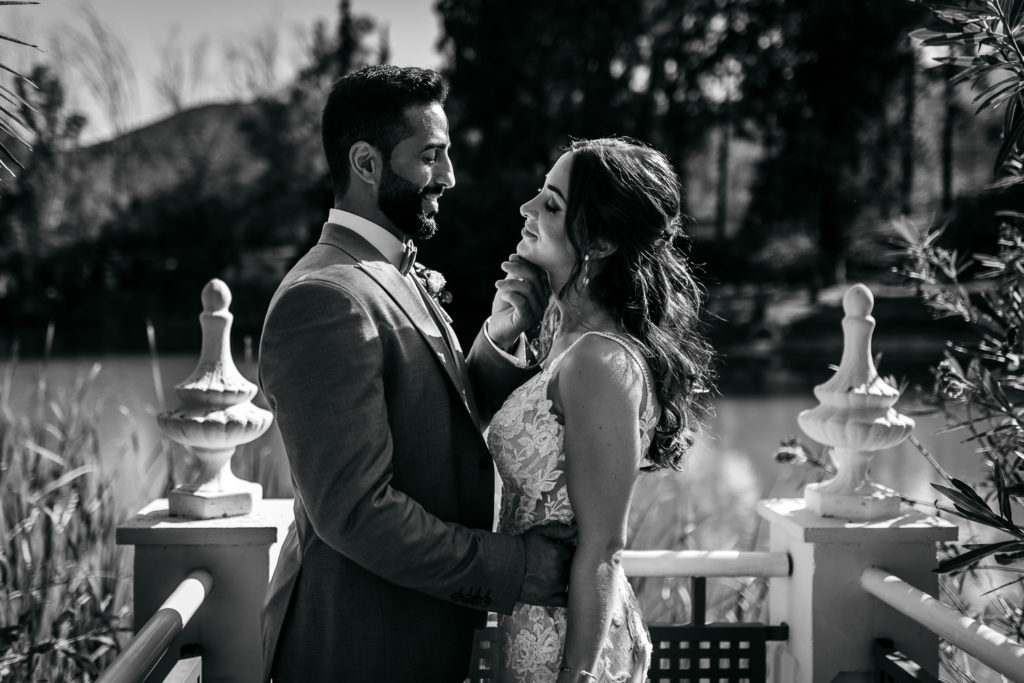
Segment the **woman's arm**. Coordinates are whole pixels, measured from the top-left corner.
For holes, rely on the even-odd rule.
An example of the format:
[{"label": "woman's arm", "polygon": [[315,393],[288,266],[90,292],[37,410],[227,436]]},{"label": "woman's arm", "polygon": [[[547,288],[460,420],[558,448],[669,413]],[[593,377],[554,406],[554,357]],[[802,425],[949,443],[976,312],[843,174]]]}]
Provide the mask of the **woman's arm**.
[{"label": "woman's arm", "polygon": [[542,270],[513,253],[501,266],[507,277],[496,282],[496,292],[492,304],[491,316],[487,319],[478,334],[467,357],[468,370],[483,429],[511,392],[537,372],[539,367],[523,353],[520,360],[511,358],[525,341],[524,333],[542,318],[549,295]]},{"label": "woman's arm", "polygon": [[571,571],[567,635],[562,665],[570,670],[560,673],[558,683],[589,680],[580,673],[593,671],[608,632],[612,611],[618,600],[616,574],[620,569],[621,553],[625,545],[628,511],[641,457],[639,414],[644,392],[643,372],[617,342],[591,335],[580,342],[564,359],[553,383],[554,403],[564,417],[565,458],[568,492],[578,526],[578,544]]}]

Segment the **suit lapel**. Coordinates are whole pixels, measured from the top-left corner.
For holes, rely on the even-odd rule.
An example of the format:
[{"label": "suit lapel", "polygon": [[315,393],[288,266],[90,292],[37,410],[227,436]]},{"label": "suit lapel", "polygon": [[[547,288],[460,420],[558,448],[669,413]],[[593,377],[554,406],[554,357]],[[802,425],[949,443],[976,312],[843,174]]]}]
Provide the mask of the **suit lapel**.
[{"label": "suit lapel", "polygon": [[[456,348],[454,352],[449,347],[433,316],[427,309],[428,304],[417,291],[414,284],[408,280],[372,246],[355,233],[335,224],[326,223],[319,243],[333,246],[349,254],[363,271],[381,287],[384,291],[402,310],[412,322],[432,351],[462,399],[462,403],[475,421],[476,417],[467,388],[468,375],[461,360],[454,334],[448,330]],[[438,322],[444,319],[439,315]]]},{"label": "suit lapel", "polygon": [[479,422],[478,415],[479,415],[473,395],[469,389],[471,385],[463,353],[456,334],[450,325],[451,319],[440,305],[427,291],[423,283],[414,277],[414,281],[422,299],[432,311],[435,324],[441,329],[447,340],[446,346],[454,352],[455,368],[461,383],[456,385],[461,389],[463,401],[475,421]]}]

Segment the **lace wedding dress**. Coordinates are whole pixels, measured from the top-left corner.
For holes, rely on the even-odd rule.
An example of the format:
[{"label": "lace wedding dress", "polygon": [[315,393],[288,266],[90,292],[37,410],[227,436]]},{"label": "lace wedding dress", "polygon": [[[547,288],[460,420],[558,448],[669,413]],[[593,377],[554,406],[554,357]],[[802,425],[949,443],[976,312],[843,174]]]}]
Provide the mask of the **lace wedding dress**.
[{"label": "lace wedding dress", "polygon": [[[645,363],[630,341],[617,335],[593,331],[584,334],[540,372],[513,392],[493,418],[488,431],[487,442],[498,468],[503,484],[499,533],[520,534],[529,528],[549,522],[574,523],[574,514],[569,501],[566,483],[563,428],[548,396],[548,384],[562,359],[585,335],[596,334],[614,340],[624,347],[643,369],[647,390],[646,405],[640,417],[642,449],[646,453],[656,420]],[[567,609],[543,607],[518,603],[511,615],[499,615],[499,647],[498,682],[543,683],[557,679],[566,633]],[[609,632],[603,646],[595,674],[601,682],[644,682],[650,661],[651,645],[642,614],[623,571],[619,568],[615,579],[618,583]]]}]

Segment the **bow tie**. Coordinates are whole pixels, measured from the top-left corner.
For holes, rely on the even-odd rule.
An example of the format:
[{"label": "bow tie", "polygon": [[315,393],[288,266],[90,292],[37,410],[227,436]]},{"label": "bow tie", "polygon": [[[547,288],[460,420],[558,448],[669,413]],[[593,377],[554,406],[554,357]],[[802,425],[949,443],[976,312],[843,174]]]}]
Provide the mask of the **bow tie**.
[{"label": "bow tie", "polygon": [[404,243],[404,251],[399,268],[400,271],[403,276],[407,274],[412,268],[415,262],[417,253],[417,248],[413,242],[410,240]]}]

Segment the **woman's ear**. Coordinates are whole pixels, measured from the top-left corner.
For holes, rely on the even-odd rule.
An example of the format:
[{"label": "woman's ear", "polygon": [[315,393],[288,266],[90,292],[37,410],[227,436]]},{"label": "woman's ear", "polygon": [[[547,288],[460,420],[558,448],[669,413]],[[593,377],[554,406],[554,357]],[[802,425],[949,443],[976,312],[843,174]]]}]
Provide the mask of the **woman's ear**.
[{"label": "woman's ear", "polygon": [[617,250],[617,245],[614,244],[602,238],[599,238],[592,241],[588,248],[587,252],[591,257],[593,259],[602,259],[608,257]]},{"label": "woman's ear", "polygon": [[350,148],[349,152],[350,176],[370,185],[378,185],[382,176],[383,160],[378,149],[366,141],[357,141]]}]

